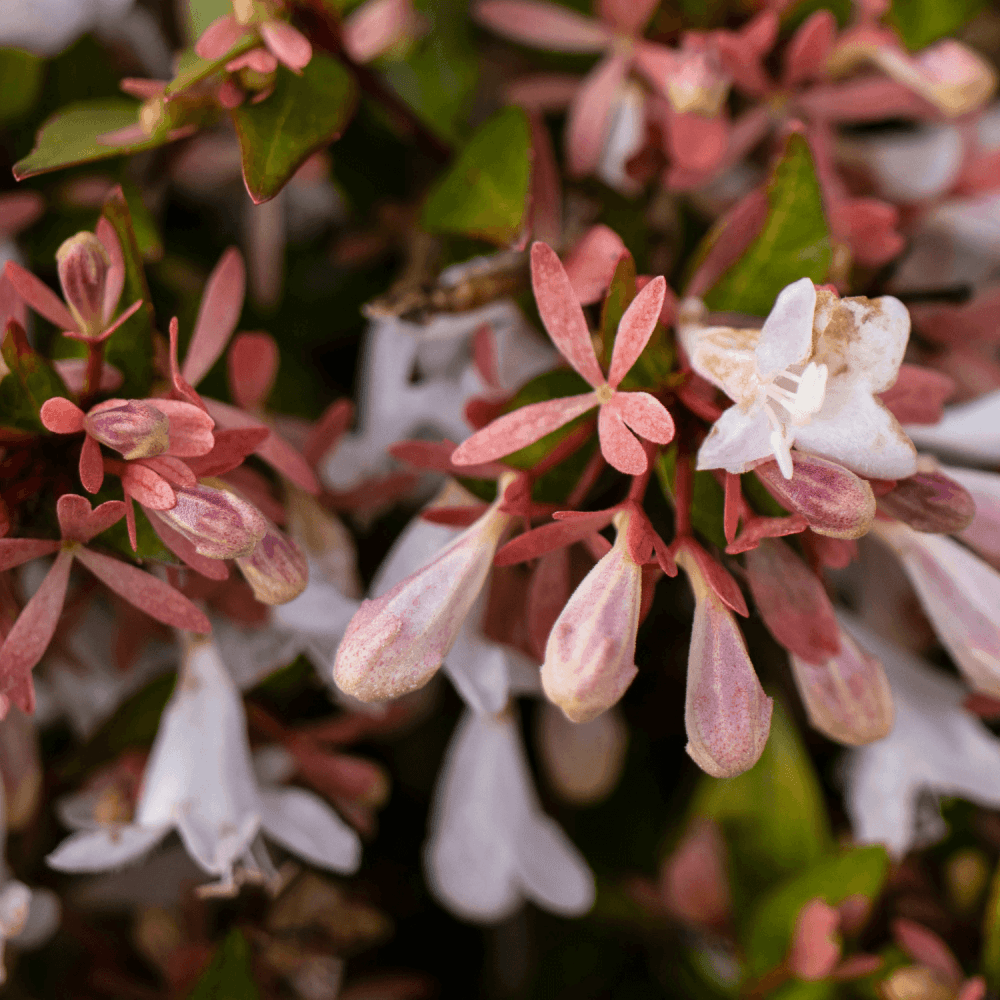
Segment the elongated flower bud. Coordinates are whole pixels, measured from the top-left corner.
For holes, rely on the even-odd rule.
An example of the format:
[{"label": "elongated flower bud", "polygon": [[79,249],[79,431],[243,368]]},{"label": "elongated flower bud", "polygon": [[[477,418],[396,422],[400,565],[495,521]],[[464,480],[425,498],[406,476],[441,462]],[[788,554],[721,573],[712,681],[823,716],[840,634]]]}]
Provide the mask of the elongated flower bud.
[{"label": "elongated flower bud", "polygon": [[111,399],[99,404],[90,410],[84,420],[85,429],[95,439],[120,453],[127,460],[152,457],[167,452],[169,445],[169,417],[153,405],[140,400]]},{"label": "elongated flower bud", "polygon": [[756,763],[764,749],[769,732],[773,701],[765,695],[751,663],[742,634],[733,615],[709,586],[692,555],[683,549],[677,555],[677,561],[687,573],[695,596],[696,604],[689,655],[685,710],[685,721],[688,738],[687,752],[704,771],[715,777],[731,777],[746,771]]},{"label": "elongated flower bud", "polygon": [[176,488],[177,502],[173,508],[157,513],[192,543],[197,553],[208,558],[225,559],[249,556],[268,530],[267,520],[256,508],[231,491],[219,480],[206,478],[191,488]]},{"label": "elongated flower bud", "polygon": [[302,593],[308,582],[308,562],[296,543],[272,524],[268,524],[267,530],[249,555],[236,557],[237,564],[259,602],[271,605],[287,603]]},{"label": "elongated flower bud", "polygon": [[463,622],[487,579],[497,546],[512,519],[495,505],[448,545],[430,562],[375,600],[365,600],[347,628],[336,655],[333,671],[334,681],[345,692],[364,701],[382,701],[423,686],[433,676],[456,641]]},{"label": "elongated flower bud", "polygon": [[111,265],[107,251],[94,233],[85,231],[77,234],[63,242],[56,253],[58,275],[67,306],[79,326],[80,332],[92,336],[98,335],[104,327],[104,301],[107,276]]},{"label": "elongated flower bud", "polygon": [[591,570],[572,595],[557,619],[548,638],[541,674],[542,685],[548,698],[562,709],[568,718],[579,724],[593,719],[619,700],[637,673],[634,660],[641,596],[642,570],[627,551],[626,538],[629,513],[615,515],[617,534],[615,545]]},{"label": "elongated flower bud", "polygon": [[791,656],[792,673],[812,726],[831,739],[850,746],[860,746],[881,739],[891,731],[895,719],[891,689],[880,662],[860,648],[846,632],[840,632],[840,651],[821,664],[812,663],[795,655]]},{"label": "elongated flower bud", "polygon": [[709,819],[700,816],[693,821],[675,850],[665,859],[660,872],[663,900],[670,914],[688,924],[698,927],[720,928],[725,926],[731,918],[731,900],[725,841],[717,824]]}]

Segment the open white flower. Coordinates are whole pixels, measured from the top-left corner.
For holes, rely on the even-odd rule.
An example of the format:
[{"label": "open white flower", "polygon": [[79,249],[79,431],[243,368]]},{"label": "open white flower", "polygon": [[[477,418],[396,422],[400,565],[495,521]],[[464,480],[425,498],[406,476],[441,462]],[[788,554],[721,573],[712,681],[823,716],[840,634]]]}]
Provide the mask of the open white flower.
[{"label": "open white flower", "polygon": [[916,452],[907,435],[876,395],[894,384],[908,339],[910,324],[906,308],[894,297],[842,299],[804,277],[782,290],[762,329],[703,326],[704,305],[696,299],[682,304],[679,334],[694,370],[726,393],[736,403],[717,420],[698,453],[698,469],[722,468],[734,473],[746,472],[756,463],[773,455],[786,478],[792,478],[791,446],[831,459],[862,475],[887,479],[903,478],[916,472]]},{"label": "open white flower", "polygon": [[[243,703],[213,641],[197,641],[189,645],[174,694],[165,709],[144,776],[133,822],[99,824],[84,817],[73,825],[89,827],[71,835],[46,859],[52,867],[65,871],[101,871],[137,859],[176,828],[191,858],[220,881],[201,890],[215,894],[234,894],[242,881],[271,879],[275,871],[259,837],[261,832],[314,865],[342,872],[354,871],[360,862],[361,846],[356,834],[317,796],[300,788],[259,787],[252,768]],[[84,811],[69,807],[64,816]]]}]

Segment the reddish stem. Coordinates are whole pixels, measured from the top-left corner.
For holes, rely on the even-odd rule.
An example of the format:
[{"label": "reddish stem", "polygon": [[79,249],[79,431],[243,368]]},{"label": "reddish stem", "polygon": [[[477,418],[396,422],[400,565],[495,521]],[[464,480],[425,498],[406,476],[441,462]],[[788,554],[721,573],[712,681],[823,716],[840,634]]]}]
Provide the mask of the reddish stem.
[{"label": "reddish stem", "polygon": [[732,544],[737,534],[739,519],[743,505],[740,475],[726,472],[725,478],[724,525],[724,533],[728,544]]},{"label": "reddish stem", "polygon": [[689,536],[692,532],[691,525],[691,507],[693,499],[693,470],[690,456],[682,451],[678,451],[675,474],[675,532],[677,537]]},{"label": "reddish stem", "polygon": [[84,411],[88,410],[99,389],[103,364],[104,340],[87,342],[88,353],[83,388],[81,395],[80,406]]}]

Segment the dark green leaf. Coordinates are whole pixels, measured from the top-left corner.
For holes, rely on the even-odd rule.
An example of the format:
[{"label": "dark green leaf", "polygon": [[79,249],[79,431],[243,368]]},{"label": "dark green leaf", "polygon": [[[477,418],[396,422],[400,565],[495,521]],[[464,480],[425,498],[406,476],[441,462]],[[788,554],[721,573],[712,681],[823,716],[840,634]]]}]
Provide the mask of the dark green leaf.
[{"label": "dark green leaf", "polygon": [[40,93],[44,72],[44,61],[37,56],[18,49],[2,49],[0,53],[0,124],[18,120],[31,110]]},{"label": "dark green leaf", "polygon": [[187,0],[187,2],[181,5],[186,11],[190,37],[195,38],[199,37],[210,24],[220,17],[231,15],[233,11],[231,0]]},{"label": "dark green leaf", "polygon": [[124,380],[120,391],[122,396],[133,398],[147,395],[153,376],[153,307],[129,208],[122,190],[119,186],[106,199],[102,214],[113,226],[120,242],[126,266],[125,286],[119,305],[119,311],[127,308],[140,298],[145,304],[110,336],[105,346],[105,359],[120,370]]},{"label": "dark green leaf", "polygon": [[164,248],[155,219],[145,204],[137,187],[129,182],[123,182],[123,190],[129,210],[138,248],[144,261],[158,261],[163,257]]},{"label": "dark green leaf", "polygon": [[991,990],[996,991],[1000,986],[1000,865],[998,865],[991,882],[989,894],[984,911],[983,940],[981,959],[981,967]]},{"label": "dark green leaf", "polygon": [[246,103],[233,111],[232,115],[240,145],[244,180],[254,203],[261,203],[274,197],[309,156],[337,139],[353,113],[357,97],[357,85],[353,77],[341,63],[331,57],[316,53],[300,77],[280,66],[274,92],[259,104]]},{"label": "dark green leaf", "polygon": [[936,0],[893,0],[889,15],[889,21],[899,32],[908,48],[914,52],[942,38],[955,35],[966,23],[988,6],[986,0],[950,0],[946,4]]},{"label": "dark green leaf", "polygon": [[46,358],[34,350],[29,343],[24,331],[17,322],[12,320],[8,323],[2,346],[2,356],[13,377],[17,379],[21,392],[19,402],[15,386],[5,390],[5,394],[13,392],[13,398],[4,399],[12,405],[11,420],[4,414],[3,422],[19,425],[18,418],[33,417],[35,428],[42,428],[38,414],[42,406],[47,400],[56,396],[69,397],[69,392],[58,373]]},{"label": "dark green leaf", "polygon": [[808,144],[803,136],[793,133],[788,139],[783,157],[776,166],[768,186],[769,213],[762,231],[739,260],[721,278],[704,298],[711,309],[736,311],[763,316],[768,314],[779,292],[790,283],[805,276],[818,283],[825,282],[831,259],[830,238],[820,190]]},{"label": "dark green leaf", "polygon": [[424,205],[421,224],[430,232],[459,234],[480,238],[502,245],[512,242],[522,229],[530,175],[530,133],[527,118],[521,109],[510,107],[496,114],[476,131],[451,168],[433,189]]},{"label": "dark green leaf", "polygon": [[237,929],[232,929],[216,953],[211,963],[189,996],[189,1000],[258,1000],[260,994],[252,974],[250,946],[243,934]]},{"label": "dark green leaf", "polygon": [[77,102],[61,110],[44,122],[37,135],[34,149],[14,166],[13,173],[18,180],[61,168],[155,148],[170,141],[169,135],[164,133],[139,142],[107,145],[97,142],[100,136],[138,123],[139,103],[128,98],[118,97]]}]

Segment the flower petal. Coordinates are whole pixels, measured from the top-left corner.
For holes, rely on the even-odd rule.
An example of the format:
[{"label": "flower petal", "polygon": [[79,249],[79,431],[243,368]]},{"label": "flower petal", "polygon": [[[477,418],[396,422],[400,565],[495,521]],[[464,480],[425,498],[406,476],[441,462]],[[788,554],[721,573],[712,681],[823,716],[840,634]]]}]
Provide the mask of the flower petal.
[{"label": "flower petal", "polygon": [[80,481],[88,493],[97,493],[102,487],[104,475],[103,458],[100,446],[96,439],[87,433],[81,447],[78,470]]},{"label": "flower petal", "polygon": [[473,10],[476,20],[509,39],[529,45],[554,51],[573,52],[599,52],[611,43],[611,32],[602,24],[559,5],[538,0],[481,0]]},{"label": "flower petal", "polygon": [[193,387],[198,384],[221,355],[237,325],[242,308],[245,293],[246,271],[242,256],[235,247],[230,247],[224,253],[210,275],[203,293],[195,326],[181,371],[182,378]]},{"label": "flower petal", "polygon": [[360,865],[362,848],[358,835],[327,805],[316,795],[303,789],[302,788],[261,789],[261,823],[266,834],[287,849],[312,864],[326,869],[343,873],[354,873]]},{"label": "flower petal", "polygon": [[57,514],[63,539],[86,543],[122,518],[125,512],[123,501],[107,501],[92,509],[89,500],[82,496],[74,494],[65,494],[57,500]]},{"label": "flower petal", "polygon": [[213,60],[218,59],[227,53],[246,32],[245,28],[239,24],[231,13],[218,18],[209,24],[195,44],[195,52],[200,58]]},{"label": "flower petal", "polygon": [[642,438],[660,444],[668,444],[673,438],[675,429],[673,420],[666,408],[651,394],[644,392],[618,392],[605,407],[609,406],[625,420],[626,425]]},{"label": "flower petal", "polygon": [[115,824],[96,830],[78,832],[63,840],[57,848],[45,858],[49,866],[59,871],[76,872],[94,872],[119,867],[142,856],[166,836],[170,829],[170,825],[146,826],[130,823],[126,824]]},{"label": "flower petal", "polygon": [[698,451],[697,466],[699,470],[722,468],[733,473],[741,473],[749,470],[757,460],[773,455],[770,439],[771,427],[766,415],[762,410],[745,414],[739,406],[731,406],[716,422]]},{"label": "flower petal", "polygon": [[780,292],[770,313],[764,323],[756,349],[757,365],[762,376],[766,377],[795,365],[804,363],[812,351],[813,321],[817,298],[816,288],[811,279],[802,278],[786,287]]},{"label": "flower petal", "polygon": [[598,0],[595,9],[598,16],[601,20],[613,26],[615,30],[623,34],[632,35],[639,33],[644,27],[654,11],[659,5],[659,0]]},{"label": "flower petal", "polygon": [[57,540],[18,538],[0,538],[0,571],[5,571],[20,565],[33,559],[53,554],[61,547],[61,542]]},{"label": "flower petal", "polygon": [[649,340],[659,319],[666,292],[666,280],[661,276],[657,276],[642,289],[628,307],[619,324],[616,335],[608,377],[608,383],[612,388],[616,388],[638,359]]},{"label": "flower petal", "polygon": [[566,136],[568,169],[571,176],[578,178],[593,172],[598,166],[611,124],[612,111],[628,67],[627,57],[620,55],[612,55],[600,61],[583,80],[570,105]]},{"label": "flower petal", "polygon": [[588,305],[599,301],[610,286],[619,260],[628,252],[620,236],[607,226],[599,224],[589,228],[565,259],[565,271],[581,305]]},{"label": "flower petal", "polygon": [[267,48],[281,63],[294,72],[299,73],[308,65],[312,57],[312,47],[308,39],[294,27],[286,22],[276,19],[264,22],[260,27],[260,33]]},{"label": "flower petal", "polygon": [[214,446],[214,438],[213,434],[214,420],[201,408],[191,403],[179,400],[163,399],[150,400],[152,405],[166,415],[169,421],[168,440],[168,454],[182,458],[203,456],[209,453]]},{"label": "flower petal", "polygon": [[50,288],[33,274],[9,259],[4,268],[4,276],[26,303],[39,314],[53,323],[61,330],[76,330],[77,325],[66,306]]},{"label": "flower petal", "polygon": [[598,418],[598,429],[601,451],[608,463],[621,472],[630,475],[641,475],[649,467],[644,449],[636,438],[626,427],[621,415],[614,406],[608,404],[600,407]]}]

